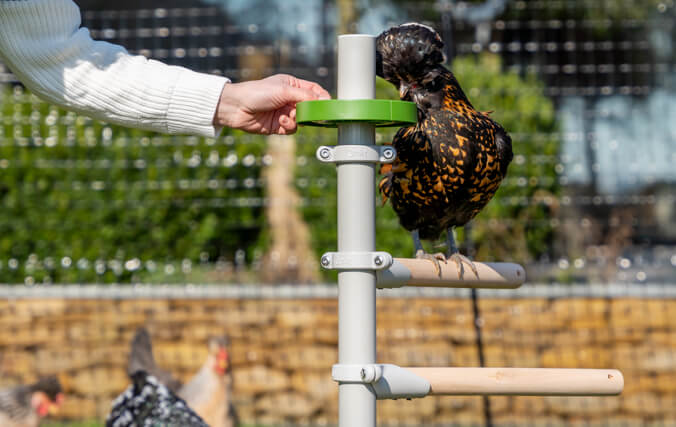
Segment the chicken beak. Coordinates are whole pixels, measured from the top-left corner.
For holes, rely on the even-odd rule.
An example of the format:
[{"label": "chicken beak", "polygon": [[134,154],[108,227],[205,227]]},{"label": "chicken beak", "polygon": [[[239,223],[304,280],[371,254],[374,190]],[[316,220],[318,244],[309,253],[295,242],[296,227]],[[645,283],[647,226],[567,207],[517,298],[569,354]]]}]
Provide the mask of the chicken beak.
[{"label": "chicken beak", "polygon": [[406,95],[407,96],[410,86],[407,84],[401,81],[399,89],[400,99],[405,99]]},{"label": "chicken beak", "polygon": [[57,415],[64,400],[64,396],[63,393],[58,393],[54,401],[49,402],[47,409],[48,415]]},{"label": "chicken beak", "polygon": [[50,403],[48,406],[48,415],[49,415],[53,416],[58,414],[60,409],[60,404],[54,403]]}]

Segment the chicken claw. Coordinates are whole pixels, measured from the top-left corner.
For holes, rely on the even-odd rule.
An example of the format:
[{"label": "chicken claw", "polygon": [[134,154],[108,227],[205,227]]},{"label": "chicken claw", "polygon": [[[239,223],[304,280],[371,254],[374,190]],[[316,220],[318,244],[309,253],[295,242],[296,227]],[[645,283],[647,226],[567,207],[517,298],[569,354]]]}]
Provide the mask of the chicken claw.
[{"label": "chicken claw", "polygon": [[455,252],[448,257],[448,259],[456,263],[458,271],[458,275],[461,280],[464,276],[464,268],[463,263],[469,264],[470,268],[477,278],[479,277],[477,269],[474,263],[467,257],[463,255],[458,252]]},{"label": "chicken claw", "polygon": [[435,267],[435,270],[438,276],[441,277],[441,271],[440,260],[447,264],[446,256],[442,253],[429,254],[421,250],[417,250],[415,256],[418,259],[424,259],[432,261]]}]

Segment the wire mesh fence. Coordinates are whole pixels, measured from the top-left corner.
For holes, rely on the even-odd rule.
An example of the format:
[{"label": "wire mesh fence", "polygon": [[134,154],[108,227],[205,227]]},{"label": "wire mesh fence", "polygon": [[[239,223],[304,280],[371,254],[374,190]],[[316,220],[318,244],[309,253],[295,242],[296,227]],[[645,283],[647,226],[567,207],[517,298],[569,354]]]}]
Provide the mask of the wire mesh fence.
[{"label": "wire mesh fence", "polygon": [[[464,240],[474,242],[465,248],[479,259],[523,262],[534,281],[663,283],[673,280],[676,262],[674,223],[674,139],[673,54],[674,8],[670,2],[636,1],[613,2],[562,1],[558,2],[377,2],[353,5],[357,12],[349,31],[378,32],[397,22],[413,20],[432,25],[444,36],[449,65],[476,106],[491,111],[513,136],[515,157],[507,179],[488,208],[474,220]],[[2,67],[2,120],[0,150],[5,206],[0,277],[10,283],[165,281],[242,281],[242,271],[252,281],[266,281],[269,266],[286,271],[283,280],[324,281],[317,269],[316,255],[334,246],[335,183],[332,170],[313,161],[316,146],[335,142],[333,131],[302,130],[291,141],[270,143],[265,138],[226,131],[220,138],[171,137],[123,129],[50,107],[18,85],[8,69]],[[327,1],[302,4],[219,2],[184,4],[108,4],[81,1],[83,22],[95,38],[125,45],[130,51],[198,70],[226,75],[238,81],[284,71],[317,81],[333,91],[335,34],[339,30],[338,5]],[[400,256],[410,256],[413,248],[387,205],[378,211],[379,246]],[[266,173],[280,156],[288,157],[275,176]],[[381,81],[379,96],[397,96]],[[301,250],[288,246],[288,233],[294,241],[304,241]],[[292,227],[274,217],[296,215]],[[390,140],[392,130],[378,135],[379,142]],[[288,209],[278,208],[279,199]]]},{"label": "wire mesh fence", "polygon": [[[335,93],[335,36],[342,32],[376,33],[401,22],[418,21],[436,28],[444,39],[448,64],[477,108],[491,113],[513,136],[515,157],[507,178],[490,204],[460,235],[461,250],[482,261],[513,261],[525,265],[530,283],[560,283],[550,288],[528,285],[534,294],[480,293],[494,299],[481,300],[487,366],[612,367],[627,371],[627,392],[619,399],[492,398],[491,407],[497,425],[669,425],[673,424],[674,324],[667,315],[676,276],[676,152],[675,37],[676,9],[673,0],[435,1],[286,2],[199,0],[128,2],[81,0],[82,22],[96,39],[121,44],[134,53],[241,81],[281,72],[316,81]],[[326,373],[336,354],[331,286],[294,287],[334,281],[335,277],[318,269],[319,254],[335,248],[335,170],[314,160],[316,146],[336,144],[335,132],[302,128],[294,137],[262,137],[226,130],[218,139],[161,135],[105,124],[44,103],[21,86],[8,68],[0,64],[0,282],[14,285],[2,290],[1,383],[12,384],[49,373],[63,373],[73,397],[63,416],[81,419],[102,417],[114,393],[127,383],[123,368],[129,340],[137,325],[150,324],[153,337],[159,340],[161,361],[186,380],[204,361],[207,335],[227,332],[231,337],[236,399],[246,423],[311,425],[335,422],[335,387]],[[379,325],[381,358],[396,363],[478,365],[470,305],[461,291],[402,291],[393,311],[415,306],[410,317]],[[380,404],[382,422],[415,425],[484,425],[481,400],[469,398]],[[388,205],[377,208],[377,248],[405,258],[413,254],[413,246]],[[174,284],[197,283],[247,283],[251,286],[202,288],[198,285],[154,288],[111,286],[120,283]],[[380,80],[377,96],[395,98],[396,90]],[[394,130],[382,130],[377,136],[378,143],[388,142]],[[386,300],[379,307],[379,320],[388,318]],[[321,328],[310,325],[318,316],[328,318]],[[304,363],[313,364],[308,375],[298,372]],[[70,282],[100,285],[61,288]],[[97,299],[108,285],[110,301]],[[36,291],[46,300],[24,299]],[[305,291],[312,299],[295,304]],[[278,283],[277,288],[253,286],[262,283]]]}]

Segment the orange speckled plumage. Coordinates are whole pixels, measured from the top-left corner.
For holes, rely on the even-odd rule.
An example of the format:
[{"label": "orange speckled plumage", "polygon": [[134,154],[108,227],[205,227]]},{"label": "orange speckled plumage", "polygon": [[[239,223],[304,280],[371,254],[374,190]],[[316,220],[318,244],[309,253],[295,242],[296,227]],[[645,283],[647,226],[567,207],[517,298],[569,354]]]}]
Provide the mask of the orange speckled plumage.
[{"label": "orange speckled plumage", "polygon": [[[472,105],[449,70],[429,59],[439,47],[440,38],[427,36],[424,29],[401,26],[382,34],[377,41],[379,59],[378,70],[380,75],[395,84],[399,84],[403,99],[417,102],[420,121],[414,126],[404,127],[398,131],[392,142],[398,154],[394,165],[381,169],[382,177],[379,186],[384,202],[389,200],[400,219],[402,226],[408,230],[418,230],[421,238],[436,239],[442,231],[466,224],[490,201],[504,177],[512,157],[511,140],[505,130],[486,113],[477,111]],[[411,43],[409,37],[418,37]]]}]

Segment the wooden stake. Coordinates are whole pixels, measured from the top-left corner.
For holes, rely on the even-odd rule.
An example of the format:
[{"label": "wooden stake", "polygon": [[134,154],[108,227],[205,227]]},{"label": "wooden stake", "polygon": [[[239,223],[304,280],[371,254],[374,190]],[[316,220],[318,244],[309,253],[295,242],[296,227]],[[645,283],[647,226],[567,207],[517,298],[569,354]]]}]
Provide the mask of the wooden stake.
[{"label": "wooden stake", "polygon": [[459,275],[457,266],[454,261],[440,262],[441,274],[438,273],[433,262],[428,260],[403,258],[395,258],[392,266],[388,269],[378,273],[378,288],[391,288],[405,286],[443,287],[464,288],[495,288],[512,289],[520,287],[526,280],[525,271],[521,265],[510,263],[488,263],[474,262],[478,275],[477,277],[468,265],[463,264],[464,274],[462,279]]},{"label": "wooden stake", "polygon": [[538,368],[406,368],[415,374],[427,380],[431,385],[430,395],[540,395],[563,396],[593,396],[616,395],[622,392],[624,384],[623,376],[619,370],[597,369],[560,369]]}]

